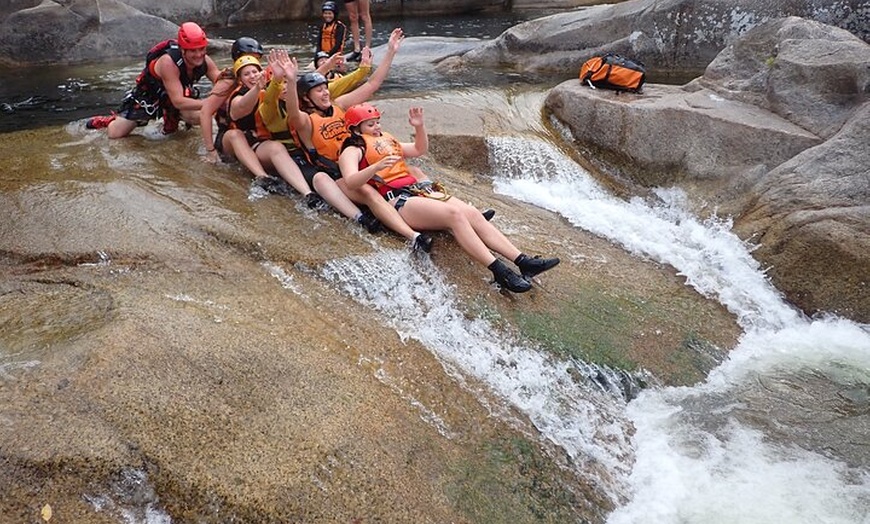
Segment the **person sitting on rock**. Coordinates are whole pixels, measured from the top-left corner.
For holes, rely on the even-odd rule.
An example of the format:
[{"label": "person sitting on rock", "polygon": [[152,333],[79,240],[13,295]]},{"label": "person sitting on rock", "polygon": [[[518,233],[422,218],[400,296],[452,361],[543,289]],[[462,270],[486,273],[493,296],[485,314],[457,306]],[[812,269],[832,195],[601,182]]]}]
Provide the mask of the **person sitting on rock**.
[{"label": "person sitting on rock", "polygon": [[253,56],[246,55],[240,57],[234,62],[233,69],[238,87],[229,95],[228,112],[232,127],[242,132],[261,165],[267,169],[273,169],[306,199],[308,206],[312,208],[319,207],[323,200],[309,188],[299,168],[289,155],[283,144],[272,139],[270,132],[265,128],[258,109],[263,91],[267,83],[263,68],[258,59]]},{"label": "person sitting on rock", "polygon": [[[372,105],[365,103],[349,107],[343,118],[350,134],[344,141],[339,161],[340,170],[347,186],[354,189],[367,185],[376,188],[380,195],[394,207],[411,228],[422,230],[445,230],[450,232],[463,250],[493,273],[494,279],[500,286],[513,292],[525,292],[531,289],[531,278],[560,264],[558,258],[530,257],[524,254],[475,208],[446,192],[440,184],[418,180],[403,159],[423,156],[428,150],[428,138],[421,107],[412,107],[409,112],[409,122],[414,129],[414,143],[402,143],[381,129],[380,112]],[[493,255],[493,251],[513,261],[521,271],[519,275]]]},{"label": "person sitting on rock", "polygon": [[[337,211],[365,227],[371,234],[381,231],[381,223],[367,210],[362,210],[354,204],[330,176],[319,168],[310,163],[305,152],[294,138],[287,121],[285,103],[281,96],[285,92],[287,84],[284,80],[290,59],[286,50],[274,49],[269,54],[269,67],[272,72],[272,78],[260,101],[258,118],[266,128],[272,140],[281,144],[288,156],[287,161],[293,163],[300,170],[308,188],[312,190]],[[272,124],[267,123],[271,120]]]},{"label": "person sitting on rock", "polygon": [[[401,28],[395,28],[391,34],[384,59],[375,72],[362,86],[333,100],[325,76],[317,72],[299,74],[297,61],[290,57],[285,65],[287,88],[284,98],[286,106],[288,126],[294,129],[310,163],[333,179],[352,201],[368,207],[384,226],[410,240],[414,248],[429,252],[432,244],[431,236],[413,230],[399,215],[396,210],[387,204],[373,188],[364,185],[352,190],[344,184],[337,163],[341,145],[347,133],[343,118],[345,108],[369,99],[378,89],[388,74],[391,63],[404,38]],[[364,53],[371,54],[370,50],[365,48]]]},{"label": "person sitting on rock", "polygon": [[200,26],[193,22],[185,22],[179,28],[176,40],[165,40],[154,46],[146,55],[146,66],[137,78],[135,87],[126,95],[117,113],[106,117],[94,117],[88,120],[87,127],[92,129],[107,128],[109,139],[127,137],[138,126],[146,126],[151,119],[163,118],[163,132],[167,135],[176,131],[181,120],[191,125],[198,123],[202,101],[197,99],[197,89],[194,84],[205,76],[214,83],[220,74],[220,70],[206,53],[208,41],[205,33]]}]

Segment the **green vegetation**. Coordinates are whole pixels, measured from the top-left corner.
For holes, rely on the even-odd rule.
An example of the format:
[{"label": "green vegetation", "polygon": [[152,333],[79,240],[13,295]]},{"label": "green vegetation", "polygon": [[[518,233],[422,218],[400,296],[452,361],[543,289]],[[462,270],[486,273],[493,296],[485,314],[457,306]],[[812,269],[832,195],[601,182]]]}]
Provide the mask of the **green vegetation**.
[{"label": "green vegetation", "polygon": [[543,451],[526,439],[515,437],[501,437],[484,445],[474,456],[479,457],[477,462],[454,464],[450,466],[456,482],[448,488],[446,494],[457,509],[467,516],[469,522],[484,523],[550,523],[589,522],[577,512],[588,504],[579,500],[576,494],[564,487],[572,482],[564,478],[565,472],[554,466],[552,461],[543,455]]},{"label": "green vegetation", "polygon": [[536,312],[519,312],[515,320],[519,329],[529,338],[560,356],[576,358],[589,362],[629,370],[637,369],[637,364],[629,356],[627,351],[632,345],[633,328],[640,313],[641,304],[587,288],[579,291],[572,301],[563,305],[556,314],[544,314]]}]

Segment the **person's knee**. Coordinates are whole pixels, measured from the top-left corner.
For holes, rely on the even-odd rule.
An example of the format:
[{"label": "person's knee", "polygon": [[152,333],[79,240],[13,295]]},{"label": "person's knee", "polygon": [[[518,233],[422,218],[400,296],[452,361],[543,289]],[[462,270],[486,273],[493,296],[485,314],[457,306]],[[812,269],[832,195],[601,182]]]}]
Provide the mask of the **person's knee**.
[{"label": "person's knee", "polygon": [[136,122],[118,117],[109,124],[107,131],[108,138],[112,139],[123,138],[129,135],[137,126]]}]

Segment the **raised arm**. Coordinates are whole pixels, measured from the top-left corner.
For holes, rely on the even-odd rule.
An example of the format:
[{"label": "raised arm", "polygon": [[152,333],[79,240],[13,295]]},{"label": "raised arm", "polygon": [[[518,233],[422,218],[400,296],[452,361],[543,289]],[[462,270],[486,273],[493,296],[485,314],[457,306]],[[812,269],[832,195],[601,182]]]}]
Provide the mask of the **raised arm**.
[{"label": "raised arm", "polygon": [[299,103],[299,98],[297,90],[298,64],[294,57],[289,57],[284,66],[287,88],[284,93],[285,108],[287,112],[287,117],[288,125],[291,129],[295,129],[306,148],[311,148],[312,125],[308,114],[301,110]]},{"label": "raised arm", "polygon": [[[384,59],[378,66],[368,81],[358,88],[342,96],[335,100],[336,105],[344,109],[369,100],[379,88],[387,76],[392,62],[402,42],[405,38],[401,28],[396,28],[391,33],[386,53]],[[366,47],[362,53],[372,53]]]},{"label": "raised arm", "polygon": [[265,83],[265,76],[262,71],[258,71],[256,78],[256,83],[243,96],[237,96],[231,100],[229,110],[229,115],[232,120],[237,120],[244,117],[254,111],[259,101],[259,97]]},{"label": "raised arm", "polygon": [[428,137],[424,122],[423,111],[422,107],[412,107],[409,111],[409,123],[414,129],[414,143],[402,143],[402,149],[403,155],[407,158],[412,158],[421,156],[427,153],[428,149]]},{"label": "raised arm", "polygon": [[286,123],[282,123],[279,127],[276,122],[283,119],[280,114],[279,107],[279,101],[284,85],[284,81],[286,74],[283,64],[289,59],[286,50],[272,49],[268,56],[268,63],[273,73],[265,92],[262,102],[259,106],[258,110],[266,127],[271,131],[281,128],[286,128]]}]

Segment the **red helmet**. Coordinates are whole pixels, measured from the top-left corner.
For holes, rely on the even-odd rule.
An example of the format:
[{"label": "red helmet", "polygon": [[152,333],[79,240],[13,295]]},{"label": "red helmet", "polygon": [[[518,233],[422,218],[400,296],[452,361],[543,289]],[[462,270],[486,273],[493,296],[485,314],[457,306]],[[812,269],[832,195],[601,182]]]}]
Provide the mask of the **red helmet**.
[{"label": "red helmet", "polygon": [[179,28],[177,41],[178,40],[179,47],[186,50],[203,48],[207,46],[208,42],[206,35],[202,28],[197,24],[193,22],[185,22]]},{"label": "red helmet", "polygon": [[345,123],[348,128],[356,126],[366,120],[380,118],[381,115],[377,108],[367,103],[363,103],[351,107],[347,110],[344,117]]}]

